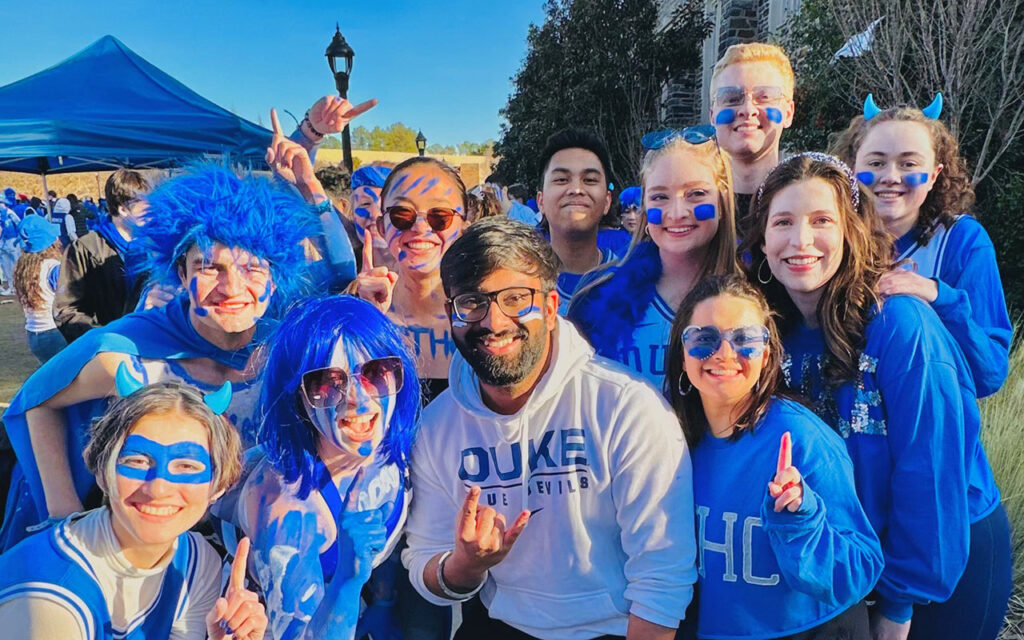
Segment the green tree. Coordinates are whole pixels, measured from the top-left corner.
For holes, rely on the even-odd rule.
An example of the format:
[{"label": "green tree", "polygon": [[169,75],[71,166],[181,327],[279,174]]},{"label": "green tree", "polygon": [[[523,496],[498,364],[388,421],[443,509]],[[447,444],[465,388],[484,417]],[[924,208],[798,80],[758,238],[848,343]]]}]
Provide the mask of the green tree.
[{"label": "green tree", "polygon": [[399,122],[391,125],[386,128],[375,127],[371,130],[363,126],[357,126],[351,132],[353,148],[365,150],[409,152],[413,153],[417,151],[415,143],[416,131]]},{"label": "green tree", "polygon": [[640,137],[659,126],[663,85],[683,72],[700,68],[700,46],[712,27],[703,14],[702,0],[688,0],[675,12],[668,24],[659,28],[656,0],[547,0],[545,23],[529,27],[527,55],[514,79],[515,89],[501,113],[506,121],[494,151],[500,158],[496,171],[508,182],[536,183],[540,169],[537,157],[549,135],[569,125],[592,129],[604,135],[612,155],[612,182],[623,185],[637,177],[641,153]]}]

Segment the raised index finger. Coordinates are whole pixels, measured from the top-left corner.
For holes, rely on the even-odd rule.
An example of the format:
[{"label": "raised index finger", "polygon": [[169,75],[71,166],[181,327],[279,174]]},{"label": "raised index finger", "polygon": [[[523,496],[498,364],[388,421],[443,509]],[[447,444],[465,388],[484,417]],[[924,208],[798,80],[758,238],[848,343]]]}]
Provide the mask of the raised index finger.
[{"label": "raised index finger", "polygon": [[250,541],[248,537],[243,537],[238,543],[236,550],[235,557],[232,563],[231,571],[228,588],[229,590],[241,591],[245,589],[245,580],[248,554],[250,549]]},{"label": "raised index finger", "polygon": [[376,106],[378,103],[377,99],[371,99],[353,107],[349,110],[340,116],[347,119],[351,119],[363,113]]},{"label": "raised index finger", "polygon": [[276,113],[276,111],[273,107],[270,113],[272,128],[275,137],[280,136],[284,136]]},{"label": "raised index finger", "polygon": [[777,467],[777,473],[780,473],[791,466],[792,460],[792,448],[790,431],[783,434],[781,439]]},{"label": "raised index finger", "polygon": [[362,258],[362,271],[368,273],[373,270],[374,266],[373,261],[373,233],[370,227],[364,227]]}]

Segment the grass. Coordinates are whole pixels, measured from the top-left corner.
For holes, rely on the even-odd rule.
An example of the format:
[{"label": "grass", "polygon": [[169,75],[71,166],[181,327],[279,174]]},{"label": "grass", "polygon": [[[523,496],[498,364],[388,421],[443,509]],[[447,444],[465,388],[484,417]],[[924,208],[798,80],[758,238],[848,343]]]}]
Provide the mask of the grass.
[{"label": "grass", "polygon": [[[1002,391],[981,402],[982,420],[982,438],[998,484],[1013,529],[1014,575],[1015,588],[1006,625],[1000,636],[1000,640],[1024,640],[1024,431],[1021,420],[1024,415],[1024,346],[1020,346],[1011,354],[1009,375]],[[0,300],[12,300],[12,304],[0,304],[0,402],[8,403],[20,386],[37,367],[37,362],[28,349],[25,337],[24,318],[19,306],[12,298],[0,298]]]}]

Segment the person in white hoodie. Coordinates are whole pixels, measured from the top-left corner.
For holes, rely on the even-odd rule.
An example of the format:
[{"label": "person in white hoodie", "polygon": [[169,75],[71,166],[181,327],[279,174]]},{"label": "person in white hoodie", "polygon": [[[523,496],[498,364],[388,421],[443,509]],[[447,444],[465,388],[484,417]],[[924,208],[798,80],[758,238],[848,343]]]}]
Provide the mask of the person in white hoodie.
[{"label": "person in white hoodie", "polygon": [[616,364],[599,357],[570,323],[558,317],[558,257],[542,237],[522,223],[496,217],[471,225],[442,258],[441,273],[457,353],[450,364],[449,388],[425,409],[411,461],[414,499],[407,527],[408,547],[402,555],[413,585],[429,601],[441,605],[468,601],[457,638],[539,638],[559,640],[625,637],[629,640],[671,639],[691,599],[696,578],[691,463],[682,434],[667,404],[653,389]]}]

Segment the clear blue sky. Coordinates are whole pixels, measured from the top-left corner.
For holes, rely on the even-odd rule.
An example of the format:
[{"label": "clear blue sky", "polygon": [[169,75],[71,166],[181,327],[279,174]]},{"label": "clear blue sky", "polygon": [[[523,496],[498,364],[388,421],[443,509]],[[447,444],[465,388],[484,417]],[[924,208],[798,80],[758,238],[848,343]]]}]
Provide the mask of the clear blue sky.
[{"label": "clear blue sky", "polygon": [[[381,104],[353,122],[370,127],[400,122],[424,132],[430,143],[455,144],[464,140],[479,142],[498,136],[501,109],[511,90],[511,79],[524,57],[528,25],[543,21],[543,0],[435,0],[333,0],[139,0],[101,1],[71,0],[0,0],[0,87],[59,62],[104,35],[112,34],[140,55],[208,99],[246,118],[269,126],[269,108],[288,109],[300,119],[306,108],[321,96],[335,91],[324,53],[337,23],[356,54],[349,95],[354,103],[375,96]],[[291,127],[292,119],[281,113],[283,127]]]}]

